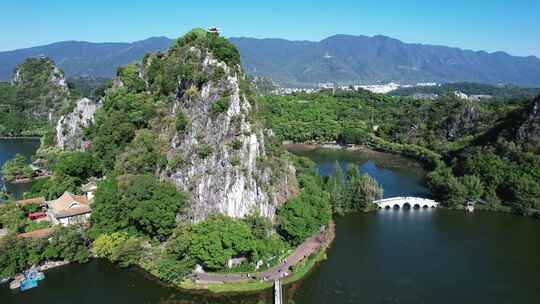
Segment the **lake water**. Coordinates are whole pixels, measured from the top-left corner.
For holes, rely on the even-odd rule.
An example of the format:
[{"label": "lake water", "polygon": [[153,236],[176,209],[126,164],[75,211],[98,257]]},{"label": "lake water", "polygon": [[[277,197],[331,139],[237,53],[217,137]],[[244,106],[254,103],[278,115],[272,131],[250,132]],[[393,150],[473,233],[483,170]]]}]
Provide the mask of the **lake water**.
[{"label": "lake water", "polygon": [[[0,169],[6,161],[11,159],[18,153],[23,155],[27,157],[27,158],[30,163],[30,158],[36,151],[39,147],[40,143],[39,139],[0,139]],[[32,184],[11,184],[7,183],[6,187],[9,192],[17,198],[20,198],[24,192],[29,190]],[[3,181],[0,175],[0,191],[3,187]]]},{"label": "lake water", "polygon": [[[434,210],[386,210],[364,214],[355,214],[336,218],[337,237],[328,252],[328,259],[320,264],[302,281],[285,287],[286,302],[294,304],[398,303],[540,303],[540,258],[539,220],[505,214],[478,212],[468,215],[463,212],[438,209]],[[23,293],[10,291],[5,285],[0,287],[0,303],[175,303],[272,303],[270,291],[254,294],[213,297],[206,294],[186,292],[165,286],[137,269],[122,270],[104,261],[96,260],[84,265],[71,265],[49,271],[46,278],[38,288]],[[385,189],[385,196],[404,195],[430,196],[424,184],[422,167],[412,160],[394,155],[371,152],[350,152],[320,149],[312,151],[295,152],[310,157],[318,163],[321,174],[329,174],[337,160],[343,165],[354,164],[377,179]]]}]

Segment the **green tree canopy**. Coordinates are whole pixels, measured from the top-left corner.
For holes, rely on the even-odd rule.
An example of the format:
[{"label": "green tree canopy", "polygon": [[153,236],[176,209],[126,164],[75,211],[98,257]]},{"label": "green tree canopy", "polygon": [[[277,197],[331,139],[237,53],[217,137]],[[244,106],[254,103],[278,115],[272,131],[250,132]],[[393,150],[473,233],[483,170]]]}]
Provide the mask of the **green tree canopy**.
[{"label": "green tree canopy", "polygon": [[229,217],[222,215],[211,215],[205,220],[195,225],[181,226],[175,231],[175,235],[168,245],[168,251],[179,259],[194,259],[210,270],[218,270],[224,268],[228,260],[234,257],[243,256],[250,256],[256,249],[255,238],[246,222],[235,220]]},{"label": "green tree canopy", "polygon": [[93,204],[93,212],[91,218],[93,226],[92,236],[96,237],[102,233],[110,233],[118,231],[131,231],[135,233],[141,233],[150,237],[162,240],[169,236],[176,224],[176,215],[184,204],[184,195],[176,190],[175,186],[168,182],[162,182],[152,175],[146,174],[144,175],[125,175],[117,178],[109,177],[99,184]]}]

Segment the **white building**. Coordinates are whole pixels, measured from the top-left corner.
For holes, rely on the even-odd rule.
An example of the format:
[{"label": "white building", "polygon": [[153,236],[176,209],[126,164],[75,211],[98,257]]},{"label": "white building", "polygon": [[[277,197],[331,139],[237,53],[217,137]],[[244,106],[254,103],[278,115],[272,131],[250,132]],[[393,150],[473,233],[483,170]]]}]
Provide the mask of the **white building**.
[{"label": "white building", "polygon": [[92,179],[87,183],[83,185],[82,185],[81,189],[85,194],[89,202],[90,202],[93,200],[95,192],[96,192],[97,188],[97,184],[95,179]]},{"label": "white building", "polygon": [[65,226],[72,224],[79,224],[87,222],[91,214],[91,210],[89,200],[84,196],[74,195],[66,191],[62,196],[55,200],[47,202],[48,208],[47,214],[54,225],[58,225],[59,224]]}]

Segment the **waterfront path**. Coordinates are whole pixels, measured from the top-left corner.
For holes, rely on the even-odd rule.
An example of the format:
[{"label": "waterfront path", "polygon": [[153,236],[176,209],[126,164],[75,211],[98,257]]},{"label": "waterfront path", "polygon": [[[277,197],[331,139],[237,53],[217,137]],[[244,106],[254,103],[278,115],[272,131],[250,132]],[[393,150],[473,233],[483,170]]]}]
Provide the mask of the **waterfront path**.
[{"label": "waterfront path", "polygon": [[272,281],[280,279],[290,275],[291,271],[291,267],[297,264],[314,253],[319,249],[324,246],[327,240],[327,235],[326,231],[323,231],[314,236],[311,237],[296,248],[294,252],[277,265],[262,272],[246,273],[242,274],[230,273],[213,273],[201,272],[196,274],[195,277],[196,282],[201,284],[210,283],[227,283],[257,280]]}]

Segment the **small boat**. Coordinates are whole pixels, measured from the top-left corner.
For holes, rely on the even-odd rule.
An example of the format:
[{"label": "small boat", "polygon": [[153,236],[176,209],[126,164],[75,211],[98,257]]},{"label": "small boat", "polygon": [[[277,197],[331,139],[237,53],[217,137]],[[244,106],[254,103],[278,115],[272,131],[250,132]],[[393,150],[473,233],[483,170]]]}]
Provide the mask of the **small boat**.
[{"label": "small boat", "polygon": [[21,291],[25,291],[29,289],[34,288],[38,286],[38,281],[34,279],[26,279],[22,281],[20,285],[20,289]]},{"label": "small boat", "polygon": [[21,287],[21,282],[17,280],[12,280],[14,281],[10,282],[9,287],[11,289],[17,289]]},{"label": "small boat", "polygon": [[26,291],[26,290],[34,288],[38,286],[38,281],[43,280],[46,276],[41,272],[37,271],[37,270],[33,268],[22,274],[18,274],[15,278],[10,284],[9,287],[12,289],[16,289],[20,288],[21,291]]},{"label": "small boat", "polygon": [[15,280],[11,281],[9,285],[10,289],[16,289],[20,288],[21,284],[21,283],[24,279],[25,278],[23,274],[17,274],[14,279]]}]

